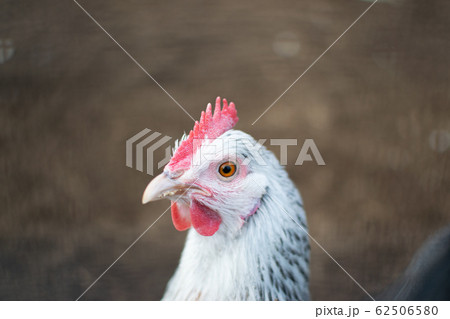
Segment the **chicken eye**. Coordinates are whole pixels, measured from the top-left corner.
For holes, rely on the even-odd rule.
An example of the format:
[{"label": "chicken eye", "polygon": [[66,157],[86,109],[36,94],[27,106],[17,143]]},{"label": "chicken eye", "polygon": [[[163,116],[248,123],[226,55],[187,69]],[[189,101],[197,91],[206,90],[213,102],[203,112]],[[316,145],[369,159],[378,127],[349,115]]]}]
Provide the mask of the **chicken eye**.
[{"label": "chicken eye", "polygon": [[219,166],[219,170],[218,170],[221,176],[226,177],[230,177],[234,175],[236,171],[236,164],[230,161],[223,163]]}]

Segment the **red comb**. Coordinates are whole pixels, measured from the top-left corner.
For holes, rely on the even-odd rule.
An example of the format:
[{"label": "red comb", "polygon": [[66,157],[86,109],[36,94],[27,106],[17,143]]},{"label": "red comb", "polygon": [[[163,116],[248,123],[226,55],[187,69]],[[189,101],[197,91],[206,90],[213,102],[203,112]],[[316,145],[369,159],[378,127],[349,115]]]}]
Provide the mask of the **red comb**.
[{"label": "red comb", "polygon": [[233,128],[238,121],[237,112],[233,102],[228,103],[226,99],[223,99],[223,107],[221,110],[221,104],[220,97],[217,97],[215,105],[214,114],[212,114],[211,106],[210,102],[207,106],[206,112],[202,110],[200,122],[196,121],[193,130],[191,130],[187,139],[182,142],[171,159],[167,166],[170,170],[178,170],[190,168],[192,157],[196,150],[200,147],[201,143],[195,142],[194,144],[194,140],[211,139],[215,139],[227,131]]}]

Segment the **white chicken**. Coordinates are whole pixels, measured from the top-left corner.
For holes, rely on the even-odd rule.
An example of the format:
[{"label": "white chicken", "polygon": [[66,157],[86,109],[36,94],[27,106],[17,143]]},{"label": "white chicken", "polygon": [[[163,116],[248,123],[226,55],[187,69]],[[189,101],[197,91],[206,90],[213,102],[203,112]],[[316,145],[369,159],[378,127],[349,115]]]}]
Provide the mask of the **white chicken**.
[{"label": "white chicken", "polygon": [[273,154],[255,141],[252,137],[241,131],[232,129],[238,120],[234,104],[223,100],[223,109],[218,96],[213,115],[210,103],[188,136],[184,136],[176,146],[173,156],[161,175],[154,178],[144,192],[143,203],[164,198],[170,199],[172,218],[175,228],[180,231],[190,229],[178,268],[168,284],[163,300],[309,300],[309,269],[310,247],[307,234],[306,218],[300,194],[284,169]]}]

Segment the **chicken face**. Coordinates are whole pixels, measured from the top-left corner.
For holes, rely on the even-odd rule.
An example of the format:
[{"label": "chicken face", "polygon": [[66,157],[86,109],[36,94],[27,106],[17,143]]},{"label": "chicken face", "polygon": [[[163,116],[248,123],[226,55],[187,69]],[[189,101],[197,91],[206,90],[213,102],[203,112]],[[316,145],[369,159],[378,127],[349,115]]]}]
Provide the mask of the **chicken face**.
[{"label": "chicken face", "polygon": [[[252,160],[254,154],[245,146],[250,140],[256,143],[250,136],[242,132],[229,129],[230,117],[237,119],[236,115],[227,116],[227,105],[224,99],[224,109],[220,111],[220,99],[216,103],[216,109],[212,117],[209,105],[206,114],[202,113],[201,123],[196,123],[205,134],[198,134],[196,139],[189,140],[196,135],[191,132],[188,138],[183,141],[162,174],[153,179],[146,189],[143,196],[143,203],[164,198],[172,200],[171,211],[174,225],[177,230],[186,230],[192,226],[201,236],[212,236],[220,229],[223,234],[234,234],[244,225],[246,218],[253,214],[259,207],[259,202],[266,189],[267,181],[264,174],[258,174],[257,163]],[[211,132],[209,127],[201,127],[215,116],[218,120],[210,122],[215,131]],[[228,124],[224,133],[219,129],[222,123]],[[216,116],[217,112],[221,112],[222,116]],[[193,149],[191,153],[185,145]],[[189,157],[189,161],[186,160],[186,153]],[[215,137],[211,133],[220,135]],[[177,156],[183,153],[183,157]],[[178,161],[174,165],[174,159]]]}]

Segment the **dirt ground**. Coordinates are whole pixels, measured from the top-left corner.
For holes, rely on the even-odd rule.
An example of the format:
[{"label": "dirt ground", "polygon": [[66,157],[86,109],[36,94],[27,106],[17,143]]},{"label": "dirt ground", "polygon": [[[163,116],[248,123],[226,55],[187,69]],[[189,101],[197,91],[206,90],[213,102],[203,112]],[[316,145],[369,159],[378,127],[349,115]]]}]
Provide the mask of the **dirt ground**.
[{"label": "dirt ground", "polygon": [[[240,120],[236,127],[258,138],[313,138],[327,165],[293,165],[300,147],[289,152],[287,170],[303,195],[311,234],[369,293],[376,294],[399,276],[423,241],[450,221],[450,110],[449,80],[450,61],[450,1],[440,0],[384,0],[374,5],[254,126],[250,124],[371,4],[367,1],[343,0],[231,2],[193,1],[152,2],[143,0],[123,1],[78,1],[195,118],[218,94],[236,103]],[[0,300],[75,300],[169,205],[168,201],[141,205],[141,195],[151,177],[125,165],[125,141],[145,127],[176,138],[193,127],[191,119],[72,1],[32,1],[3,0],[0,5],[0,204]],[[161,298],[165,285],[176,267],[186,234],[173,229],[170,214],[165,214],[82,298],[88,300],[153,300]],[[368,297],[318,246],[312,243],[311,290],[313,300],[360,300]]]}]

